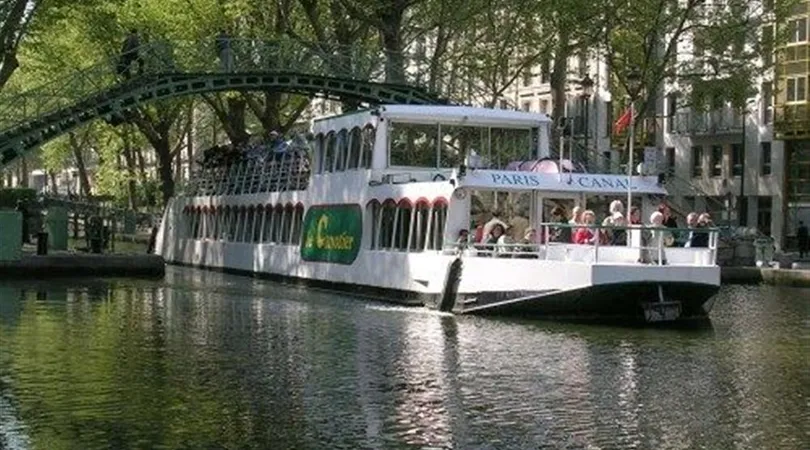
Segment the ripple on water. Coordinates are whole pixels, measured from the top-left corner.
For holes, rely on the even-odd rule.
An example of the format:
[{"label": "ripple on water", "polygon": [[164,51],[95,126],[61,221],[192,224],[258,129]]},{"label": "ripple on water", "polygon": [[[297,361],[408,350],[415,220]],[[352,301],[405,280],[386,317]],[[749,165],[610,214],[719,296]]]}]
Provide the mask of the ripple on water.
[{"label": "ripple on water", "polygon": [[76,286],[15,283],[0,290],[0,448],[462,448],[466,449],[537,448],[701,448],[810,449],[810,367],[807,356],[810,333],[807,291],[767,287],[726,287],[721,292],[710,329],[652,329],[564,324],[535,320],[459,317],[422,308],[405,308],[221,274],[170,268],[165,282],[121,280]]}]

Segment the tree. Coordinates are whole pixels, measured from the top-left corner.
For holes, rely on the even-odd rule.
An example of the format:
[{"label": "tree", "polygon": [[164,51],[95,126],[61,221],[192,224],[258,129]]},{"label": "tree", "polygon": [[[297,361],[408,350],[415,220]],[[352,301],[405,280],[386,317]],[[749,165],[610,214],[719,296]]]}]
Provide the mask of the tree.
[{"label": "tree", "polygon": [[[750,62],[761,60],[765,51],[773,51],[760,44],[760,29],[767,21],[768,15],[775,10],[778,17],[794,0],[726,0],[722,2],[707,2],[703,0],[647,0],[639,2],[628,2],[621,0],[605,0],[598,5],[603,12],[600,42],[617,88],[613,95],[621,97],[621,92],[637,99],[637,121],[650,112],[655,112],[656,101],[661,95],[665,84],[678,93],[683,106],[698,108],[709,107],[713,101],[727,102],[736,107],[741,107],[752,93],[755,79],[771,67]],[[628,80],[629,74],[636,74],[641,82],[632,87]]]},{"label": "tree", "polygon": [[0,90],[19,66],[17,55],[18,48],[29,29],[34,15],[40,7],[41,1],[33,0],[4,0],[0,4]]}]

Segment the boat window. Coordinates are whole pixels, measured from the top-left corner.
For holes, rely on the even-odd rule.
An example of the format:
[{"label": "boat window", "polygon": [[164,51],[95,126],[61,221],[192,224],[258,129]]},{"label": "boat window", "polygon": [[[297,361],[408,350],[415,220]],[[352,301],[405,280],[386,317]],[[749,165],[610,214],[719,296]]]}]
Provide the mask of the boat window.
[{"label": "boat window", "polygon": [[362,142],[361,153],[360,166],[364,168],[370,168],[372,164],[372,158],[376,137],[376,129],[370,125],[364,128],[362,132]]},{"label": "boat window", "polygon": [[531,192],[478,191],[471,191],[471,216],[473,229],[472,233],[476,242],[486,242],[489,233],[495,223],[501,223],[508,237],[516,242],[521,240],[530,226]]},{"label": "boat window", "polygon": [[369,247],[372,251],[378,248],[381,207],[379,202],[376,200],[371,200],[366,207],[366,216],[370,222],[370,234]]},{"label": "boat window", "polygon": [[409,201],[404,200],[397,206],[396,230],[394,240],[393,249],[400,251],[407,251],[408,249],[409,234],[411,230],[412,214],[412,207]]},{"label": "boat window", "polygon": [[232,208],[227,208],[226,213],[225,222],[223,226],[223,233],[222,240],[227,241],[231,240],[233,236],[233,228],[235,224],[235,215],[236,211]]},{"label": "boat window", "polygon": [[393,200],[386,200],[381,209],[378,245],[379,243],[379,249],[390,249],[393,245],[394,230],[397,208]]},{"label": "boat window", "polygon": [[436,167],[437,159],[438,125],[434,124],[427,125],[400,123],[389,123],[390,135],[390,155],[389,166],[398,166]]},{"label": "boat window", "polygon": [[325,142],[325,137],[323,133],[320,133],[315,136],[314,143],[315,167],[317,173],[321,173],[323,168],[322,164],[324,160]]},{"label": "boat window", "polygon": [[468,155],[478,156],[484,154],[488,148],[489,144],[489,129],[481,127],[471,127],[448,125],[441,125],[440,130],[441,130],[442,150],[439,162],[439,167],[447,168],[458,167]]},{"label": "boat window", "polygon": [[280,234],[281,224],[282,219],[283,215],[283,210],[280,205],[276,205],[273,210],[273,214],[272,227],[270,233],[269,242],[274,243],[278,243],[278,238]]},{"label": "boat window", "polygon": [[262,223],[265,211],[262,205],[256,205],[255,210],[255,214],[251,232],[251,242],[257,243],[262,241],[261,240]]},{"label": "boat window", "polygon": [[361,131],[359,127],[354,127],[349,134],[349,139],[347,159],[347,169],[355,169],[359,167],[360,152],[362,141]]},{"label": "boat window", "polygon": [[444,236],[447,214],[447,205],[443,202],[437,202],[433,207],[431,212],[430,235],[430,239],[427,247],[432,250],[441,250],[443,246]]},{"label": "boat window", "polygon": [[538,136],[537,128],[499,128],[438,124],[411,124],[399,122],[389,124],[389,166],[439,167],[448,168],[459,166],[467,157],[470,166],[483,168],[504,169],[510,162],[527,160],[533,158],[537,144],[536,140]]},{"label": "boat window", "polygon": [[193,208],[186,211],[185,214],[189,220],[189,224],[187,230],[188,237],[196,239],[198,236],[199,228],[200,230],[199,211]]},{"label": "boat window", "polygon": [[293,227],[291,240],[291,244],[296,245],[300,245],[301,237],[301,232],[303,223],[304,211],[304,206],[299,204],[295,206],[293,221]]},{"label": "boat window", "polygon": [[346,155],[348,151],[348,134],[346,129],[341,129],[337,135],[337,140],[335,146],[335,154],[334,171],[338,172],[340,171],[344,171],[346,167]]},{"label": "boat window", "polygon": [[243,231],[245,227],[245,223],[247,220],[247,211],[244,207],[240,207],[236,209],[237,213],[236,220],[236,225],[234,230],[233,241],[237,242],[241,242],[242,240]]},{"label": "boat window", "polygon": [[267,242],[272,242],[272,235],[274,215],[274,210],[273,206],[269,204],[265,206],[265,215],[263,223],[262,236],[262,242],[269,243]]},{"label": "boat window", "polygon": [[410,240],[410,250],[413,251],[420,252],[424,250],[427,239],[427,235],[430,218],[430,206],[426,201],[422,200],[422,201],[417,202],[412,228]]},{"label": "boat window", "polygon": [[282,224],[282,228],[281,232],[280,241],[283,244],[289,244],[291,236],[291,229],[293,218],[293,206],[288,204],[284,209],[284,218]]},{"label": "boat window", "polygon": [[493,128],[490,132],[491,136],[490,159],[490,164],[496,168],[503,169],[511,162],[528,160],[532,158],[533,151],[532,144],[532,129],[497,128]]},{"label": "boat window", "polygon": [[333,163],[335,152],[336,141],[336,137],[335,133],[331,132],[326,136],[325,142],[325,146],[324,155],[319,173],[324,173],[332,171]]}]

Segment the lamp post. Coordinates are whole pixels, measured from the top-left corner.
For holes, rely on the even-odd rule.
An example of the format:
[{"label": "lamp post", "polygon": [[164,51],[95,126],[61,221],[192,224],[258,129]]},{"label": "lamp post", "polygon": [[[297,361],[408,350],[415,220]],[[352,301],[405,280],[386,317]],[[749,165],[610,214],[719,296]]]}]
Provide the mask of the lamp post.
[{"label": "lamp post", "polygon": [[584,78],[580,82],[580,86],[582,91],[580,96],[584,105],[584,147],[586,152],[585,159],[589,158],[588,152],[589,150],[588,142],[590,133],[589,124],[589,101],[593,93],[594,81],[590,78],[589,74],[585,74]]},{"label": "lamp post", "polygon": [[632,184],[635,132],[635,108],[634,104],[640,87],[641,78],[637,71],[633,70],[627,76],[627,82],[628,94],[630,98],[630,113],[629,136],[629,143],[628,147],[629,153],[627,171],[628,176],[627,185],[627,203],[626,207],[627,223],[631,224],[632,190]]}]

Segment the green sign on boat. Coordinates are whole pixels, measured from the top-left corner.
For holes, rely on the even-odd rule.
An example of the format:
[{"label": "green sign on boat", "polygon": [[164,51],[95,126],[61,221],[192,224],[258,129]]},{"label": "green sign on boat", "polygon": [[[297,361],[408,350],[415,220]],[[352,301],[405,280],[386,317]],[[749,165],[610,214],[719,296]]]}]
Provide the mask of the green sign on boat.
[{"label": "green sign on boat", "polygon": [[308,261],[328,262],[342,264],[352,264],[358,255],[361,243],[363,225],[362,220],[362,211],[359,205],[322,205],[310,207],[305,216],[303,224],[303,235],[304,241],[301,247],[301,256],[303,260]]}]

